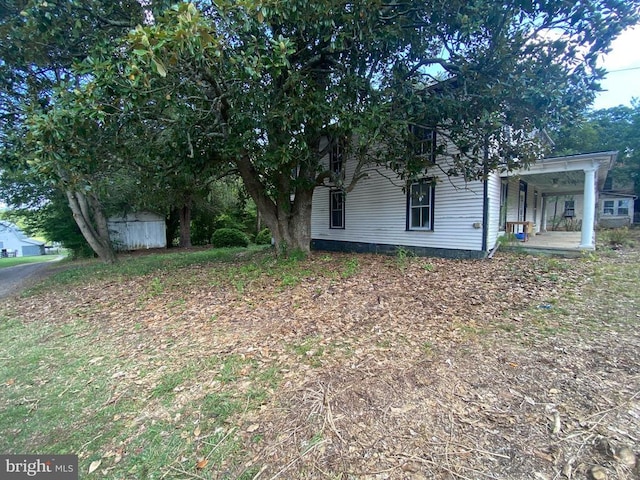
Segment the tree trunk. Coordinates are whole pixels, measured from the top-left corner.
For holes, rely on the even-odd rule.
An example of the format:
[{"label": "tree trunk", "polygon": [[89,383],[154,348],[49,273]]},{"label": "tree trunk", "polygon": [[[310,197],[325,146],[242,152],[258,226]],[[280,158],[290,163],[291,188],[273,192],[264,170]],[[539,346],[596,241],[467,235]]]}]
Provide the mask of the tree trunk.
[{"label": "tree trunk", "polygon": [[[75,221],[84,237],[98,257],[106,263],[116,263],[116,256],[108,234],[107,222],[97,199],[92,197],[89,201],[83,193],[74,191],[67,189],[65,193]],[[94,220],[96,224],[94,227]]]},{"label": "tree trunk", "polygon": [[191,235],[190,231],[191,223],[191,206],[187,202],[180,210],[180,247],[185,248],[191,248]]},{"label": "tree trunk", "polygon": [[246,188],[256,204],[263,223],[270,229],[274,239],[277,255],[287,255],[291,252],[298,251],[306,254],[310,253],[311,231],[311,218],[313,191],[313,187],[304,188],[298,187],[292,202],[288,192],[281,193],[276,201],[268,196],[259,176],[248,158],[237,161],[238,169],[243,179]]}]

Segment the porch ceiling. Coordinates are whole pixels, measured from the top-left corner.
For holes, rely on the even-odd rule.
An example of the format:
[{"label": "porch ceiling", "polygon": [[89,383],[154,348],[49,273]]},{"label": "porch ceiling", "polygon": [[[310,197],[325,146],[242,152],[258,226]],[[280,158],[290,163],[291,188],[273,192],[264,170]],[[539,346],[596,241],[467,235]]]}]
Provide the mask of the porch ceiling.
[{"label": "porch ceiling", "polygon": [[546,158],[533,164],[527,169],[511,172],[508,177],[517,176],[531,185],[537,188],[540,193],[547,195],[561,195],[582,193],[584,189],[585,170],[595,169],[596,171],[598,185],[603,185],[609,170],[615,161],[618,152],[610,151],[585,154]]}]

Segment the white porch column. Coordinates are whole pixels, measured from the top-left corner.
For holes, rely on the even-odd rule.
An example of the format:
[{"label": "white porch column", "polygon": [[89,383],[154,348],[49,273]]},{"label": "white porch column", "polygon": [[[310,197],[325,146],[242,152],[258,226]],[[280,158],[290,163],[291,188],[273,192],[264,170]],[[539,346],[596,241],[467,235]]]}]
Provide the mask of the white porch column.
[{"label": "white porch column", "polygon": [[539,232],[544,233],[547,231],[547,197],[543,195],[542,197],[541,214],[540,227]]},{"label": "white porch column", "polygon": [[594,238],[595,212],[595,201],[596,197],[595,186],[595,174],[598,167],[593,167],[584,170],[585,176],[584,184],[583,207],[583,214],[581,234],[581,241],[580,248],[589,249],[595,249]]}]

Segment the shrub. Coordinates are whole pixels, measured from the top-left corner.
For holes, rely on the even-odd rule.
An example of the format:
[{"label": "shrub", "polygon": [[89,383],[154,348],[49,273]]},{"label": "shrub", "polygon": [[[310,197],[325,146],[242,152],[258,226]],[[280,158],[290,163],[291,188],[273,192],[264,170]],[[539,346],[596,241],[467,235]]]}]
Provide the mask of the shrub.
[{"label": "shrub", "polygon": [[219,215],[216,219],[214,223],[216,229],[233,229],[241,231],[244,230],[242,223],[235,218],[228,214],[224,213],[224,214]]},{"label": "shrub", "polygon": [[256,235],[255,242],[256,244],[261,245],[266,245],[271,244],[272,236],[270,230],[266,228],[262,230]]},{"label": "shrub", "polygon": [[605,245],[615,248],[631,247],[635,243],[633,234],[628,227],[616,228],[618,229],[604,230],[600,231],[598,239],[601,242]]},{"label": "shrub", "polygon": [[221,228],[216,230],[212,236],[212,244],[216,247],[247,247],[249,244],[249,239],[244,233],[239,230],[230,228]]}]

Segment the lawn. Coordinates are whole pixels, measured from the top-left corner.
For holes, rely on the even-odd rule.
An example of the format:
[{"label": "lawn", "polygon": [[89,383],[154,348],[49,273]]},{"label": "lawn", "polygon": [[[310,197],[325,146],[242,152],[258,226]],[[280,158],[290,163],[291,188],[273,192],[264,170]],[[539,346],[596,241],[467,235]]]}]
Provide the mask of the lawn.
[{"label": "lawn", "polygon": [[49,255],[39,255],[37,256],[16,257],[4,258],[0,258],[0,268],[6,268],[24,264],[32,263],[36,263],[50,261],[56,257]]},{"label": "lawn", "polygon": [[275,259],[268,250],[214,250],[166,255],[130,256],[114,268],[94,263],[79,264],[58,273],[29,294],[5,303],[0,309],[0,409],[0,451],[7,453],[78,453],[82,478],[139,479],[197,478],[212,479],[288,478],[463,479],[583,478],[604,473],[608,478],[631,479],[639,474],[635,455],[640,446],[640,375],[639,347],[640,250],[626,248],[595,253],[576,259],[541,258],[503,253],[483,261],[315,253],[308,259]]}]

